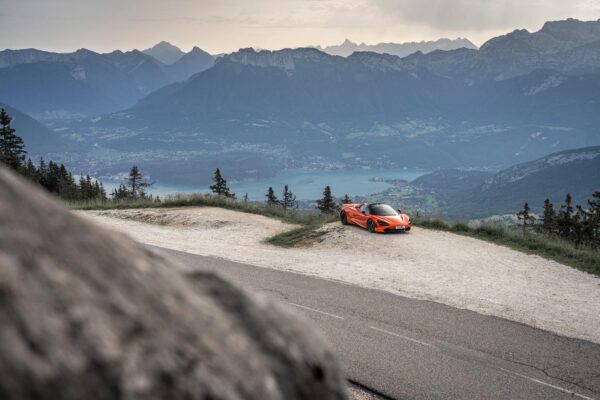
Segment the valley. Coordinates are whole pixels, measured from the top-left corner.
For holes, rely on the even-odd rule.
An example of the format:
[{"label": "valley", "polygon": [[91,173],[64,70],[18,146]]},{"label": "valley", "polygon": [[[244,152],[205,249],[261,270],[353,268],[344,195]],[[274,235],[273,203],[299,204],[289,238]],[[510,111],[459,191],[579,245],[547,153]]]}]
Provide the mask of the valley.
[{"label": "valley", "polygon": [[[526,199],[539,207],[544,193],[556,202],[569,191],[581,202],[595,190],[595,163],[573,170],[585,180],[569,182],[564,175],[552,188],[551,170],[520,181],[521,187],[498,192],[500,181],[483,190],[483,177],[563,151],[600,145],[600,66],[597,43],[600,39],[600,21],[567,20],[546,23],[538,32],[519,30],[493,38],[479,48],[457,40],[466,47],[435,49],[422,42],[413,54],[386,55],[384,47],[354,47],[353,53],[338,56],[335,49],[300,48],[271,51],[248,48],[214,57],[196,47],[187,53],[165,42],[143,51],[97,53],[87,50],[61,54],[31,49],[0,51],[0,101],[18,116],[13,123],[27,144],[30,158],[49,157],[81,174],[90,174],[110,186],[120,183],[133,163],[139,166],[162,196],[169,190],[205,191],[216,167],[222,168],[238,194],[247,193],[258,201],[267,187],[290,183],[307,203],[317,198],[318,190],[291,176],[281,175],[283,171],[319,172],[330,181],[315,180],[323,186],[330,184],[338,197],[346,194],[363,199],[393,202],[413,211],[459,218],[477,218],[514,212]],[[444,178],[413,182],[398,171],[438,171],[441,178],[447,170],[460,171],[447,178],[458,186],[451,189]],[[368,178],[396,181],[396,186],[336,177],[337,171],[378,171]]]}]

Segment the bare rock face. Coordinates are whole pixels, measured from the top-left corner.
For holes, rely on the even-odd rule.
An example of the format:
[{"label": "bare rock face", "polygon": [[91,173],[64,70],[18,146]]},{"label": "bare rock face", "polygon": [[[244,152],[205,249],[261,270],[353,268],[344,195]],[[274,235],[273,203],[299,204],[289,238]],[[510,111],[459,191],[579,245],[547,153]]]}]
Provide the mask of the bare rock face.
[{"label": "bare rock face", "polygon": [[302,322],[273,305],[251,298],[219,277],[209,273],[202,274],[192,283],[165,260],[123,236],[103,230],[72,214],[51,197],[0,167],[0,398],[91,399],[143,398],[236,399],[345,399],[344,381],[336,361],[319,336]]}]

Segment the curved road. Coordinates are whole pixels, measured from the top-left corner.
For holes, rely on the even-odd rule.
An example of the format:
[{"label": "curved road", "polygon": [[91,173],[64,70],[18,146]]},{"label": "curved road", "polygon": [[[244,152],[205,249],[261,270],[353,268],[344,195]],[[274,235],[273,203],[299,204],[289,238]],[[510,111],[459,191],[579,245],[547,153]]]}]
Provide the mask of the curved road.
[{"label": "curved road", "polygon": [[279,271],[159,248],[153,248],[193,270],[214,271],[252,292],[259,292],[300,312],[315,322],[336,350],[350,380],[392,399],[569,399],[600,400],[600,345],[584,341],[562,337],[521,324],[427,301],[410,299],[384,292],[288,272]]}]

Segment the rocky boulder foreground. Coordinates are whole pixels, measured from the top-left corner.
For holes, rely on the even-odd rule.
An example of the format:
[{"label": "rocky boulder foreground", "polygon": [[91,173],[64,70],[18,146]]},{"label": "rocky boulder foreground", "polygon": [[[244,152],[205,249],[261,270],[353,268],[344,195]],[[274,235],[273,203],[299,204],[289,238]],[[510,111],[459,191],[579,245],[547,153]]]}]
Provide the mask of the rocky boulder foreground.
[{"label": "rocky boulder foreground", "polygon": [[196,276],[194,282],[189,281],[164,259],[125,237],[99,228],[71,213],[57,201],[0,167],[0,398],[91,399],[145,398],[237,399],[345,399],[344,380],[337,363],[319,335],[303,322],[263,300],[252,298],[216,275],[205,273]]}]

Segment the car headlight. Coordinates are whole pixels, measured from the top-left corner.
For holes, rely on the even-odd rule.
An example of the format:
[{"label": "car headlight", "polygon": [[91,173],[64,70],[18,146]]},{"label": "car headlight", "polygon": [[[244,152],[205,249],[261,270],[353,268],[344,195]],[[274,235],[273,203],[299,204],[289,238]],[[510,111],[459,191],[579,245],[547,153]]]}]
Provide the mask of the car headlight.
[{"label": "car headlight", "polygon": [[380,225],[378,226],[389,226],[389,223],[388,223],[384,221],[378,221],[376,222]]}]

